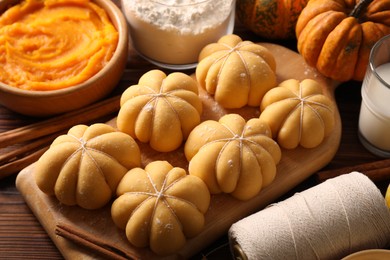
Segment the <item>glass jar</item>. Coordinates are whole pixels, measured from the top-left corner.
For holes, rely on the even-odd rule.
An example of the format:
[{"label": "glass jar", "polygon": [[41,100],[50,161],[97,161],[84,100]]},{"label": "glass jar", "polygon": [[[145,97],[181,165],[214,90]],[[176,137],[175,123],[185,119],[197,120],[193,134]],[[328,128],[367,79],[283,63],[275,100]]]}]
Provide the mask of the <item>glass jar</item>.
[{"label": "glass jar", "polygon": [[373,47],[370,53],[369,62],[361,90],[362,97],[362,101],[359,119],[359,137],[361,142],[365,147],[368,150],[374,154],[383,157],[390,158],[390,108],[389,104],[390,96],[390,35],[387,35],[378,41]]}]

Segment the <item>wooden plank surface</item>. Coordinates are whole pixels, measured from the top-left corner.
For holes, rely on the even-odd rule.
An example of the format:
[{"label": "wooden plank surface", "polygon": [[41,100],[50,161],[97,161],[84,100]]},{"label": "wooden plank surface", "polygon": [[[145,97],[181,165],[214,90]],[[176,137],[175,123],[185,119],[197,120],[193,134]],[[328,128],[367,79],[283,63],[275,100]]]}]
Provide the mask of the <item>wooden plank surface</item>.
[{"label": "wooden plank surface", "polygon": [[[334,131],[319,147],[312,149],[299,148],[292,150],[282,150],[282,160],[278,166],[278,172],[275,181],[269,186],[262,190],[258,196],[246,202],[237,201],[228,195],[213,195],[210,208],[206,215],[206,225],[202,233],[192,239],[188,240],[186,245],[174,258],[189,258],[216,240],[226,232],[232,223],[266,206],[293,188],[329,163],[337,152],[341,136],[341,120],[337,109],[334,114],[336,122]],[[55,235],[54,231],[56,226],[59,222],[69,224],[94,236],[102,238],[116,246],[137,256],[149,259],[157,257],[150,250],[131,247],[125,238],[124,233],[115,227],[109,215],[109,205],[101,210],[89,211],[74,207],[67,207],[59,204],[54,198],[48,197],[37,188],[33,179],[34,166],[32,165],[19,173],[16,184],[28,204],[56,245],[64,256],[70,259],[81,256],[87,259],[99,257],[89,250],[80,247],[61,237]],[[279,82],[291,78],[302,80],[306,78],[313,78],[322,84],[324,93],[336,103],[334,93],[337,84],[323,77],[305,64],[300,55],[282,46],[262,43],[266,47],[271,50],[277,61],[277,74]],[[226,113],[237,112],[248,118],[260,115],[257,108],[248,108],[232,111],[228,111],[221,108],[203,91],[200,96],[205,105],[203,120],[210,118],[215,119]],[[174,166],[187,167],[182,148],[172,153],[164,154],[154,152],[146,145],[140,144],[143,155],[143,164],[158,159],[165,159],[171,162]],[[115,125],[115,119],[109,123]]]}]

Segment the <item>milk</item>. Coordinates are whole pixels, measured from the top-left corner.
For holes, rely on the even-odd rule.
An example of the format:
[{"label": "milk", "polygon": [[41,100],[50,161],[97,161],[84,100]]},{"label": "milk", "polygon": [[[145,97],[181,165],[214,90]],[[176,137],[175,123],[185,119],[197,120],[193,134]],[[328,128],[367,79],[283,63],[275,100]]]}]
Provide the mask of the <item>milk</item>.
[{"label": "milk", "polygon": [[359,130],[362,143],[370,150],[376,154],[385,157],[390,157],[390,63],[386,63],[375,68],[379,77],[378,79],[374,73],[368,73],[364,80],[362,88],[362,103],[360,113],[359,126]]}]

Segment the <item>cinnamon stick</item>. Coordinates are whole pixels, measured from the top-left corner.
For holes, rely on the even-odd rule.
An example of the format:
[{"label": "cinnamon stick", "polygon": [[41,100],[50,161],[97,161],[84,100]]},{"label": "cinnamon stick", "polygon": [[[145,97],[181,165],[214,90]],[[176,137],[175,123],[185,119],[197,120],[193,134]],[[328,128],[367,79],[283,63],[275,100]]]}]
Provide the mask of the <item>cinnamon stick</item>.
[{"label": "cinnamon stick", "polygon": [[336,177],[343,174],[349,173],[353,171],[357,171],[362,173],[369,177],[372,181],[377,182],[390,180],[390,159],[385,159],[377,161],[371,162],[358,165],[345,167],[334,170],[330,170],[322,171],[316,173],[318,181],[322,182],[328,179]]},{"label": "cinnamon stick", "polygon": [[65,133],[65,131],[60,131],[60,132],[49,135],[38,139],[28,143],[25,143],[19,144],[11,149],[6,149],[6,151],[1,153],[0,156],[0,165],[3,165],[15,160],[20,159],[18,158],[24,157],[23,155],[27,154],[34,150],[39,148],[40,147],[44,147],[49,146],[52,141],[57,137],[60,135]]},{"label": "cinnamon stick", "polygon": [[101,254],[105,257],[111,259],[123,260],[128,259],[139,259],[139,257],[121,249],[113,245],[108,244],[102,240],[97,237],[91,235],[86,232],[84,232],[64,223],[58,223],[56,227],[55,233],[58,235],[68,239],[80,245],[90,249]]},{"label": "cinnamon stick", "polygon": [[113,97],[83,108],[42,121],[36,123],[0,133],[0,148],[27,141],[58,132],[61,130],[66,129],[78,124],[97,119],[119,110],[120,106],[120,96],[115,96]]},{"label": "cinnamon stick", "polygon": [[17,172],[26,167],[35,161],[37,161],[40,157],[49,147],[50,146],[46,146],[21,158],[17,160],[6,163],[7,164],[0,165],[0,179],[4,178],[13,174]]}]

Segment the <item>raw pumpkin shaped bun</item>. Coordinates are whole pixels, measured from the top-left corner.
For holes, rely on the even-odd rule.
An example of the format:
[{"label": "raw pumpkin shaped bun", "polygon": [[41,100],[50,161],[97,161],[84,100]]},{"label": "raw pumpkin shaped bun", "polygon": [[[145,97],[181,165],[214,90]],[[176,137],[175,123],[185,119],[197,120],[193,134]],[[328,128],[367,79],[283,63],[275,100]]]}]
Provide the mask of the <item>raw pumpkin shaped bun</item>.
[{"label": "raw pumpkin shaped bun", "polygon": [[189,174],[200,177],[207,185],[212,194],[224,192],[229,193],[234,197],[241,200],[247,200],[258,194],[262,187],[269,185],[274,180],[277,170],[276,166],[281,158],[281,151],[278,145],[271,137],[271,132],[269,126],[261,122],[258,118],[253,118],[246,122],[244,118],[237,114],[229,114],[222,117],[217,121],[209,120],[202,123],[193,129],[185,145],[185,153],[186,157],[189,162]]},{"label": "raw pumpkin shaped bun", "polygon": [[145,247],[149,246],[152,251],[160,255],[166,255],[176,253],[185,243],[187,238],[194,237],[203,229],[205,220],[203,215],[208,209],[210,202],[210,194],[206,186],[202,180],[194,176],[187,175],[185,170],[178,167],[174,167],[166,161],[155,161],[148,164],[145,169],[137,168],[130,170],[123,178],[117,188],[117,194],[118,198],[112,203],[111,214],[114,222],[118,227],[126,230],[126,236],[130,243],[137,247]]},{"label": "raw pumpkin shaped bun", "polygon": [[276,139],[280,146],[287,149],[293,149],[300,145],[305,148],[313,148],[321,144],[325,138],[330,134],[334,127],[335,122],[334,117],[334,109],[333,104],[329,98],[322,94],[322,90],[319,83],[310,79],[306,79],[301,82],[295,79],[291,79],[283,82],[277,87],[271,90],[264,96],[260,109],[261,109],[260,120],[270,125],[274,139]]},{"label": "raw pumpkin shaped bun", "polygon": [[53,142],[50,147],[40,158],[37,162],[35,168],[35,179],[38,187],[45,193],[49,195],[55,195],[60,202],[66,205],[78,205],[83,208],[88,209],[95,209],[100,208],[107,204],[115,193],[119,182],[129,169],[140,166],[141,160],[140,151],[137,144],[131,136],[117,131],[112,127],[108,125],[99,123],[90,126],[82,125],[77,125],[71,128],[67,134],[57,137]]},{"label": "raw pumpkin shaped bun", "polygon": [[243,41],[238,35],[226,35],[219,39],[218,43],[212,43],[204,47],[200,53],[198,65],[196,69],[196,77],[200,85],[222,106],[231,109],[243,107],[247,105],[252,106],[259,106],[263,95],[270,89],[277,85],[275,72],[276,66],[276,62],[272,54],[269,50],[262,46],[249,41]]},{"label": "raw pumpkin shaped bun", "polygon": [[125,90],[121,97],[121,107],[117,119],[117,126],[119,130],[128,134],[144,143],[149,143],[154,150],[162,152],[168,152],[177,149],[188,136],[191,130],[200,123],[200,116],[202,112],[202,103],[198,95],[198,86],[196,80],[185,74],[180,72],[175,72],[168,75],[159,70],[151,70],[143,75],[139,80],[138,84],[132,86]]}]

